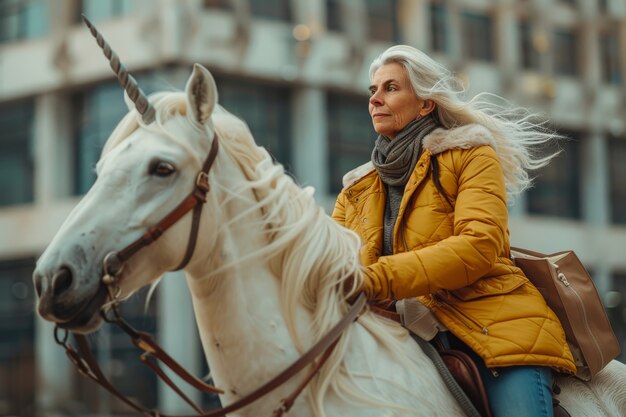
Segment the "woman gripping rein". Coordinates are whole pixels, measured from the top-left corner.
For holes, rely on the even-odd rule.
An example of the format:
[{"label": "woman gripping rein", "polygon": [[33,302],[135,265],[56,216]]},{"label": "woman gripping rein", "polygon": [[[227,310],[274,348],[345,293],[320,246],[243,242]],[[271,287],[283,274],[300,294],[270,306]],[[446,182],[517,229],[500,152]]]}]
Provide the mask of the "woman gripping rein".
[{"label": "woman gripping rein", "polygon": [[552,416],[552,369],[568,373],[575,373],[575,365],[561,325],[538,291],[510,259],[507,200],[530,185],[527,171],[547,164],[552,157],[536,158],[530,148],[556,137],[530,121],[528,112],[500,107],[481,100],[480,95],[467,102],[459,98],[462,91],[456,78],[445,68],[415,48],[400,45],[389,48],[371,63],[369,110],[374,128],[378,134],[371,162],[344,175],[344,187],[337,199],[333,217],[338,223],[357,232],[363,243],[360,254],[364,272],[349,291],[363,291],[370,300],[398,299],[417,297],[450,331],[446,341],[457,349],[464,350],[475,358],[488,393],[493,416]]}]

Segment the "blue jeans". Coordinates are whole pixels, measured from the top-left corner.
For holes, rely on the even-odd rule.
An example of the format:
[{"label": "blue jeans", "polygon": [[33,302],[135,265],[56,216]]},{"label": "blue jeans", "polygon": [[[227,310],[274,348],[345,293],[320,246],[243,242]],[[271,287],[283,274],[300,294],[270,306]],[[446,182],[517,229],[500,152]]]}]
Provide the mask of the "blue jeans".
[{"label": "blue jeans", "polygon": [[485,386],[488,395],[493,417],[553,417],[552,388],[553,378],[551,368],[543,366],[515,366],[493,368],[497,373],[497,377],[485,366],[484,361],[466,345],[450,333],[446,331],[440,339],[445,346],[463,351],[472,357],[478,368]]}]

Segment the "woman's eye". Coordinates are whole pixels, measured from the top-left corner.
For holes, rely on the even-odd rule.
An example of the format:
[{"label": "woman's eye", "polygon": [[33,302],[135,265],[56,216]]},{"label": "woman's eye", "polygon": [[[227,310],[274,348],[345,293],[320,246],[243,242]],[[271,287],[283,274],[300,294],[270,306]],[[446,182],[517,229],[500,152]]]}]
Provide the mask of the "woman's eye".
[{"label": "woman's eye", "polygon": [[163,161],[157,161],[152,164],[150,171],[150,174],[160,177],[166,177],[174,173],[176,170],[174,166],[171,163]]}]

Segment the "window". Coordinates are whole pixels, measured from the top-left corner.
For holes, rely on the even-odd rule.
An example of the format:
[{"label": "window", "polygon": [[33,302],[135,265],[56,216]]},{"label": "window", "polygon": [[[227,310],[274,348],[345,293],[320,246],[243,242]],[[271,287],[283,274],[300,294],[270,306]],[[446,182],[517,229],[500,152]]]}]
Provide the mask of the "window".
[{"label": "window", "polygon": [[462,34],[464,41],[464,55],[466,58],[487,61],[493,61],[494,57],[493,52],[492,20],[490,16],[467,12],[462,13],[462,14]]},{"label": "window", "polygon": [[[365,4],[368,20],[367,24],[368,38],[372,40],[387,42],[399,42],[398,13],[398,0],[365,0]],[[326,0],[327,29],[335,31],[342,31],[345,29],[344,20],[352,18],[349,11],[350,3],[344,4],[343,0]]]},{"label": "window", "polygon": [[290,0],[249,0],[250,11],[252,16],[260,17],[269,19],[285,21],[287,22],[292,21],[292,15],[290,3]]},{"label": "window", "polygon": [[622,224],[626,224],[626,182],[623,180],[626,179],[626,148],[626,138],[613,138],[609,140],[609,178],[610,184],[611,218],[613,223]]},{"label": "window", "polygon": [[48,31],[48,3],[44,0],[32,0],[28,1],[20,0],[0,0],[0,43],[14,40],[35,38],[45,35]]},{"label": "window", "polygon": [[330,185],[331,192],[338,193],[342,187],[342,178],[344,174],[371,159],[371,154],[377,135],[374,131],[367,107],[367,97],[348,96],[332,93],[327,97],[329,151]]},{"label": "window", "polygon": [[326,16],[327,20],[326,24],[328,30],[335,31],[342,31],[343,27],[342,20],[342,6],[338,3],[342,0],[326,0]]},{"label": "window", "polygon": [[431,3],[430,8],[430,18],[431,40],[432,44],[431,45],[432,50],[438,52],[448,52],[448,17],[446,5],[442,3],[438,2],[436,3]]},{"label": "window", "polygon": [[619,39],[615,33],[603,34],[600,39],[601,47],[600,54],[601,52],[602,72],[602,78],[604,82],[611,84],[621,84],[622,80],[620,64],[620,56]]},{"label": "window", "polygon": [[[563,217],[577,219],[581,219],[580,168],[580,143],[578,135],[572,134],[564,134],[570,139],[559,141],[562,152],[547,165],[534,173],[535,177],[534,186],[527,191],[528,199],[528,211],[532,214]],[[554,148],[547,151],[553,152]]]},{"label": "window", "polygon": [[554,58],[554,72],[559,75],[574,76],[578,76],[579,72],[579,63],[577,41],[577,37],[573,32],[561,31],[553,32],[553,47],[552,51]]},{"label": "window", "polygon": [[[136,6],[137,0],[110,0],[106,1],[96,0],[81,0],[81,13],[88,17],[90,21],[95,22],[106,20],[129,14]],[[80,16],[78,16],[78,20],[80,20]]]},{"label": "window", "polygon": [[34,258],[23,259],[0,262],[0,415],[12,415],[19,416],[34,415],[34,401],[35,367],[34,348],[34,312],[33,307],[35,299],[32,281],[32,274],[35,263]]},{"label": "window", "polygon": [[611,0],[598,0],[598,8],[599,12],[603,14],[607,14],[609,11],[609,1]]},{"label": "window", "polygon": [[228,10],[232,8],[231,5],[231,1],[229,0],[203,0],[203,7],[206,8],[226,9]]},{"label": "window", "polygon": [[32,154],[33,118],[33,105],[31,101],[11,104],[5,104],[0,107],[0,188],[0,206],[33,202],[33,158]]},{"label": "window", "polygon": [[535,44],[533,30],[531,26],[528,22],[522,22],[519,27],[519,33],[520,37],[522,58],[521,61],[522,67],[525,69],[540,70],[540,56]]},{"label": "window", "polygon": [[95,165],[99,158],[103,146],[116,125],[128,111],[123,99],[123,90],[117,81],[111,81],[96,86],[87,91],[75,94],[72,100],[74,109],[73,113],[76,118],[74,124],[75,164],[75,174],[74,191],[77,195],[86,193],[95,180]]},{"label": "window", "polygon": [[229,111],[244,120],[248,125],[257,144],[265,147],[273,156],[279,162],[289,171],[291,149],[290,145],[291,127],[290,120],[291,96],[289,88],[269,85],[265,85],[238,79],[216,77],[216,82],[218,86],[220,103]]},{"label": "window", "polygon": [[369,38],[373,40],[388,42],[395,42],[399,41],[398,26],[397,24],[398,18],[397,14],[398,10],[397,0],[366,0],[367,9]]}]

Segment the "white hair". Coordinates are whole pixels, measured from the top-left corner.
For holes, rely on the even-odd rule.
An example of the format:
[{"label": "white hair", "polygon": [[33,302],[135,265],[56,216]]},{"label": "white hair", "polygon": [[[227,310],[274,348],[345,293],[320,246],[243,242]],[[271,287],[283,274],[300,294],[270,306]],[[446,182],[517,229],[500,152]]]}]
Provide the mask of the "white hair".
[{"label": "white hair", "polygon": [[[405,45],[397,45],[387,49],[371,63],[369,73],[370,80],[381,66],[391,63],[401,64],[405,68],[415,93],[422,100],[431,99],[436,105],[435,111],[440,123],[447,129],[474,123],[482,125],[492,133],[495,139],[495,148],[504,172],[507,194],[512,198],[530,186],[532,181],[527,172],[547,165],[559,152],[541,155],[541,151],[545,150],[545,146],[538,146],[562,137],[547,128],[546,121],[539,121],[538,115],[520,107],[513,107],[504,98],[488,93],[481,93],[466,101],[462,98],[465,90],[461,81],[446,68],[418,49]],[[494,104],[494,99],[504,104]]]}]

